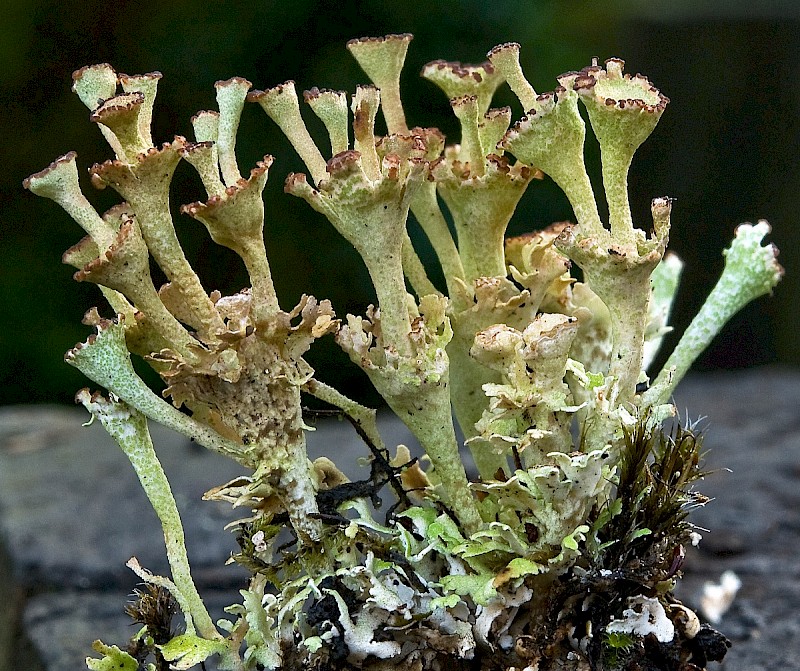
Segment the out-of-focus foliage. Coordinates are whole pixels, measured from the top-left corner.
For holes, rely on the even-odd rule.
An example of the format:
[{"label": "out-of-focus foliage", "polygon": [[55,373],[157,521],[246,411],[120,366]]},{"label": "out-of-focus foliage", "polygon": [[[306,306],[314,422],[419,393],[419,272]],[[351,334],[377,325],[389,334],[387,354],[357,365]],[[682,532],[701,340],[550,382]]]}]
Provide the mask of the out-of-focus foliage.
[{"label": "out-of-focus foliage", "polygon": [[[656,134],[637,155],[630,188],[635,221],[648,221],[651,195],[675,196],[672,247],[688,265],[678,302],[685,311],[672,317],[679,334],[722,269],[720,252],[737,222],[758,217],[769,219],[785,265],[791,270],[799,243],[793,203],[800,181],[797,159],[800,142],[800,94],[791,83],[800,55],[798,23],[785,20],[780,8],[761,19],[704,15],[698,20],[691,9],[665,13],[630,2],[587,3],[546,1],[431,3],[422,10],[417,3],[366,1],[341,5],[330,2],[201,3],[197,1],[102,3],[91,0],[16,0],[4,8],[0,29],[3,165],[0,175],[0,298],[4,323],[0,327],[0,403],[68,401],[81,382],[80,374],[61,364],[61,353],[87,335],[77,319],[96,294],[96,287],[71,283],[69,267],[55,264],[62,251],[78,239],[68,222],[56,227],[52,207],[22,192],[19,181],[59,154],[78,147],[83,167],[108,158],[104,141],[66,84],[73,69],[106,60],[123,72],[163,71],[165,79],[155,113],[155,138],[164,142],[175,129],[190,135],[189,117],[199,109],[214,108],[214,82],[237,74],[266,89],[292,77],[300,90],[316,84],[341,89],[365,78],[340,44],[356,35],[412,32],[416,38],[406,66],[403,93],[410,124],[421,120],[454,136],[458,132],[448,105],[432,84],[414,76],[425,62],[438,58],[480,63],[491,46],[510,39],[523,44],[523,66],[536,87],[544,87],[565,69],[590,62],[591,56],[626,58],[629,70],[646,72],[673,100]],[[294,304],[303,290],[331,300],[338,313],[361,312],[371,297],[367,275],[358,257],[332,228],[314,221],[301,201],[280,194],[283,175],[302,167],[280,132],[256,109],[246,109],[238,149],[241,165],[251,165],[267,151],[277,157],[266,195],[268,201],[267,244],[279,295],[285,304]],[[773,302],[760,302],[732,323],[701,361],[702,366],[736,366],[774,360],[800,362],[800,348],[792,339],[799,320],[789,304],[798,275],[791,273]],[[202,261],[211,240],[199,223],[178,216],[180,240],[204,281],[226,282],[222,292],[236,291],[248,282],[233,254],[222,270]],[[535,183],[523,200],[508,232],[516,234],[572,217],[568,203],[551,182]],[[200,198],[201,184],[186,165],[180,166],[173,198],[174,207]],[[115,201],[112,196],[83,184],[100,211]],[[358,396],[363,377],[342,377],[336,385]],[[319,357],[342,357],[331,344],[317,349],[310,363],[319,368]],[[703,267],[699,259],[717,259],[715,267]],[[600,176],[596,153],[589,167]],[[323,129],[308,115],[313,134]],[[516,104],[506,88],[507,104]]]}]

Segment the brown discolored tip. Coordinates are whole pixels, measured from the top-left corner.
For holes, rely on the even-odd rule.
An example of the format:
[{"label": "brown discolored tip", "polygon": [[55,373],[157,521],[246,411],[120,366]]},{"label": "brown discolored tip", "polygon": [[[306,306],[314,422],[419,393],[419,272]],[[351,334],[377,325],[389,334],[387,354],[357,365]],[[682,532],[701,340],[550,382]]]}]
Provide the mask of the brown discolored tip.
[{"label": "brown discolored tip", "polygon": [[244,85],[248,88],[252,87],[252,83],[248,80],[241,77],[236,76],[226,80],[220,80],[216,81],[214,85],[216,89],[222,88],[233,85]]},{"label": "brown discolored tip", "polygon": [[303,92],[303,97],[305,102],[308,103],[318,99],[319,98],[325,96],[330,96],[338,98],[347,96],[346,92],[336,90],[314,87]]},{"label": "brown discolored tip", "polygon": [[257,175],[267,171],[271,167],[275,160],[273,156],[268,154],[264,156],[262,160],[257,162],[256,167],[251,172],[251,176]]},{"label": "brown discolored tip", "polygon": [[294,80],[288,80],[283,83],[266,90],[253,90],[248,93],[246,97],[247,102],[259,102],[266,97],[283,94],[287,89],[290,93],[295,90],[295,84]]},{"label": "brown discolored tip", "polygon": [[46,177],[50,173],[57,169],[60,165],[75,162],[77,155],[76,151],[71,151],[59,157],[52,162],[44,169],[29,176],[23,180],[22,187],[30,191],[32,183],[39,179]]},{"label": "brown discolored tip", "polygon": [[212,141],[205,141],[201,142],[189,142],[179,150],[182,157],[189,156],[195,152],[207,150],[211,149],[215,143]]},{"label": "brown discolored tip", "polygon": [[521,48],[519,43],[513,42],[506,42],[508,43],[503,43],[492,48],[487,54],[487,58],[491,59],[493,55],[494,56],[500,53],[510,51],[515,51],[519,52]]},{"label": "brown discolored tip", "polygon": [[477,101],[477,96],[468,94],[460,96],[454,98],[449,101],[452,108],[458,108],[462,107],[466,105],[474,105]]},{"label": "brown discolored tip", "polygon": [[335,155],[327,161],[326,168],[328,173],[332,175],[342,175],[346,173],[354,172],[360,169],[361,152],[353,150],[347,150]]},{"label": "brown discolored tip", "polygon": [[114,72],[113,67],[107,63],[96,64],[82,67],[76,70],[72,74],[73,81],[78,81],[91,71],[97,71],[102,70]]},{"label": "brown discolored tip", "polygon": [[135,218],[134,213],[130,206],[127,202],[123,201],[114,205],[102,214],[102,218],[107,221],[115,221],[119,223],[123,218]]},{"label": "brown discolored tip", "polygon": [[291,193],[295,187],[300,185],[307,184],[307,176],[303,173],[289,173],[286,178],[284,184],[284,192]]},{"label": "brown discolored tip", "polygon": [[203,110],[194,115],[190,118],[190,122],[193,124],[204,117],[214,117],[218,118],[220,116],[218,111],[208,110]]},{"label": "brown discolored tip", "polygon": [[640,74],[633,75],[623,72],[625,62],[618,58],[610,58],[605,61],[605,68],[596,65],[597,58],[592,66],[584,68],[578,73],[561,81],[566,86],[570,86],[585,98],[593,97],[596,103],[608,109],[612,109],[641,111],[659,116],[664,110],[669,101],[646,77]]},{"label": "brown discolored tip", "polygon": [[573,80],[573,89],[577,91],[594,88],[597,82],[596,78],[592,74],[581,72],[576,75]]},{"label": "brown discolored tip", "polygon": [[499,108],[492,108],[487,111],[484,116],[484,120],[490,121],[500,117],[506,118],[507,116],[510,120],[511,108],[507,106]]},{"label": "brown discolored tip", "polygon": [[128,112],[143,104],[145,100],[144,94],[140,92],[132,92],[118,95],[103,101],[94,111],[90,116],[90,120],[94,122],[104,123],[119,114]]},{"label": "brown discolored tip", "polygon": [[413,35],[410,33],[402,33],[400,34],[390,34],[379,37],[367,37],[355,38],[348,41],[346,45],[348,48],[363,44],[379,44],[385,42],[395,42],[402,41],[409,42],[413,39]]},{"label": "brown discolored tip", "polygon": [[129,83],[144,80],[157,81],[163,78],[163,74],[159,71],[153,71],[153,72],[137,75],[129,75],[122,73],[118,73],[118,80],[124,86]]},{"label": "brown discolored tip", "polygon": [[95,306],[88,309],[84,314],[81,320],[81,323],[87,326],[91,326],[96,327],[100,325],[104,319],[100,314],[98,308]]},{"label": "brown discolored tip", "polygon": [[483,79],[483,73],[488,74],[493,74],[495,69],[491,62],[487,61],[477,65],[463,64],[459,62],[452,62],[439,59],[428,63],[424,65],[421,71],[420,75],[427,78],[435,75],[437,72],[450,74],[454,77],[462,79],[472,79],[476,83],[480,83]]},{"label": "brown discolored tip", "polygon": [[62,263],[75,267],[79,269],[84,267],[87,263],[97,257],[98,253],[98,249],[97,245],[89,235],[83,237],[80,241],[66,250],[62,255]]}]

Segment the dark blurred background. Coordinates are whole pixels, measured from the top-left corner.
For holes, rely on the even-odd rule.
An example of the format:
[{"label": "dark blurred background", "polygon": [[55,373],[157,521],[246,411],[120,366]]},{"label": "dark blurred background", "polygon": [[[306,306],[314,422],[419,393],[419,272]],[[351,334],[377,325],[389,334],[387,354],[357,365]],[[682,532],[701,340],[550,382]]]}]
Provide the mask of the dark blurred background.
[{"label": "dark blurred background", "polygon": [[[193,1],[6,0],[0,10],[0,137],[4,138],[0,179],[0,403],[68,402],[86,380],[62,361],[63,352],[90,332],[79,321],[86,308],[100,302],[97,287],[72,281],[72,269],[59,263],[61,254],[84,234],[56,205],[21,190],[21,180],[69,150],[77,150],[81,170],[112,155],[86,110],[70,90],[72,71],[84,65],[106,61],[127,74],[162,71],[153,136],[160,143],[176,134],[191,135],[190,116],[215,105],[213,82],[239,74],[263,89],[293,78],[301,91],[313,86],[350,90],[366,80],[344,46],[349,38],[398,32],[414,33],[402,85],[407,116],[411,125],[436,125],[457,142],[457,127],[442,92],[416,75],[424,64],[437,58],[481,63],[490,47],[508,41],[520,42],[525,73],[539,92],[553,89],[557,74],[589,65],[592,56],[625,58],[628,71],[645,73],[672,101],[655,132],[636,155],[629,187],[636,222],[648,229],[651,197],[674,196],[672,248],[687,264],[673,320],[678,336],[702,303],[723,267],[722,252],[738,222],[768,219],[788,274],[771,299],[762,298],[731,322],[696,365],[699,370],[777,363],[800,364],[798,309],[791,307],[799,295],[797,197],[800,188],[800,89],[800,3],[655,0],[586,3],[564,0],[407,2],[378,0],[354,2]],[[243,174],[266,152],[277,156],[267,188],[267,248],[282,306],[289,310],[303,292],[331,299],[338,314],[362,310],[371,299],[371,287],[359,258],[320,215],[281,191],[285,174],[303,167],[277,129],[257,106],[245,107],[237,150]],[[206,287],[232,292],[248,283],[236,257],[211,243],[203,226],[175,212],[179,235]],[[572,217],[567,201],[547,180],[531,184],[509,231],[517,234]],[[329,339],[308,356],[326,379],[363,400],[363,380]],[[180,165],[174,181],[174,207],[204,197],[193,169]],[[85,179],[84,191],[100,212],[118,201],[115,193],[95,191]],[[590,138],[589,164],[595,178],[599,177],[599,160]],[[308,114],[309,125],[320,140],[321,125]],[[514,103],[506,88],[497,103]]]}]

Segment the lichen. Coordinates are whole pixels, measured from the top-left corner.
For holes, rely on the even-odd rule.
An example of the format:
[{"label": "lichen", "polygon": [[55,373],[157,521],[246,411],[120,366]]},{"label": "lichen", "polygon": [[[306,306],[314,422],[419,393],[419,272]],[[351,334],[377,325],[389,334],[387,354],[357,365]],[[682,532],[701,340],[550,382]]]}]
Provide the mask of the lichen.
[{"label": "lichen", "polygon": [[[59,204],[88,234],[63,257],[78,270],[74,279],[97,284],[114,313],[107,318],[95,307],[84,318],[98,332],[68,352],[66,360],[107,391],[77,395],[127,454],[162,524],[171,576],[155,576],[132,558],[127,565],[149,586],[127,610],[142,627],[125,650],[98,642],[89,669],[189,669],[215,656],[219,669],[550,669],[625,668],[700,668],[723,656],[728,643],[672,596],[688,544],[700,538],[686,517],[690,508],[707,502],[692,486],[702,473],[698,432],[662,423],[675,414],[670,395],[701,351],[737,309],[773,288],[782,274],[764,222],[738,227],[720,281],[651,385],[647,372],[667,333],[682,266],[666,249],[672,226],[672,199],[652,200],[652,224],[632,221],[626,180],[635,151],[653,131],[670,101],[643,76],[625,74],[619,58],[562,75],[549,93],[537,94],[521,69],[519,44],[497,45],[481,65],[434,60],[421,73],[447,95],[461,130],[459,142],[450,142],[435,128],[409,127],[400,94],[400,79],[411,35],[356,39],[346,45],[373,84],[359,85],[353,95],[313,87],[301,96],[327,131],[332,156],[326,158],[306,126],[294,81],[259,90],[238,76],[216,84],[217,111],[201,111],[191,120],[195,141],[178,136],[158,147],[152,139],[151,123],[160,73],[126,76],[104,63],[76,71],[73,86],[116,156],[89,169],[95,187],[115,190],[124,200],[101,217],[80,190],[74,151],[24,181],[24,187]],[[261,198],[274,159],[268,154],[244,178],[235,155],[240,116],[248,102],[256,102],[287,137],[309,172],[288,175],[284,191],[302,199],[355,247],[367,268],[378,301],[363,314],[337,317],[330,302],[304,295],[292,310],[281,309],[264,242],[264,226],[275,226]],[[206,492],[205,500],[225,501],[245,512],[233,526],[240,549],[232,558],[252,575],[226,620],[212,623],[191,576],[179,515],[147,429],[147,420],[157,421],[238,462],[243,474]],[[251,285],[228,297],[202,287],[174,232],[169,189],[177,165],[184,159],[194,167],[208,197],[180,209],[205,227],[213,241],[239,255]],[[374,413],[324,382],[304,358],[317,339],[331,335],[417,440],[425,456],[417,460],[405,445],[385,445]],[[350,422],[364,442],[370,472],[351,482],[330,458],[307,459],[306,396],[314,396]],[[506,229],[521,198],[542,179],[552,179],[570,200],[575,219],[508,239]],[[581,104],[599,143],[608,221],[602,219],[584,157],[585,125]],[[444,290],[433,285],[406,232],[409,212],[417,219],[444,274]],[[167,401],[149,388],[132,367],[131,354],[141,357],[162,377]],[[492,108],[495,91],[507,82],[526,113],[514,123],[510,108]],[[478,471],[469,477],[453,416]],[[169,282],[156,288],[150,262],[158,266]],[[183,631],[171,623],[180,609]],[[388,134],[377,131],[381,112]]]}]

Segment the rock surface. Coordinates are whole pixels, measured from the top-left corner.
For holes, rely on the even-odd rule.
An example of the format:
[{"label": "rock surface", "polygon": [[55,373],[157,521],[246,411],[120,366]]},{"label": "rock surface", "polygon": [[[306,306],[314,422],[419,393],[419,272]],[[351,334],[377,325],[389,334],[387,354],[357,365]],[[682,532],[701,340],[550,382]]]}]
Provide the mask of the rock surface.
[{"label": "rock surface", "polygon": [[[123,564],[133,555],[154,572],[167,571],[160,528],[125,457],[99,426],[81,427],[87,413],[71,408],[25,407],[0,410],[0,671],[79,671],[96,638],[121,644],[134,632],[121,608],[138,580]],[[721,667],[724,671],[800,670],[800,372],[771,368],[691,377],[678,389],[678,408],[688,408],[689,419],[704,416],[709,477],[697,488],[715,500],[693,514],[693,522],[707,530],[699,547],[688,552],[680,594],[690,605],[697,606],[705,581],[717,582],[724,571],[732,569],[743,583],[735,601],[716,627],[735,643]],[[235,545],[233,534],[220,531],[226,522],[237,517],[226,505],[201,502],[202,492],[241,473],[238,467],[159,427],[152,427],[154,439],[183,517],[194,577],[215,618],[223,616],[223,606],[234,601],[246,575],[236,567],[223,565]],[[309,435],[311,457],[327,453],[338,463],[353,462],[367,451],[346,422],[320,421],[316,432]],[[403,426],[388,420],[383,430],[388,445],[412,442]]]}]

